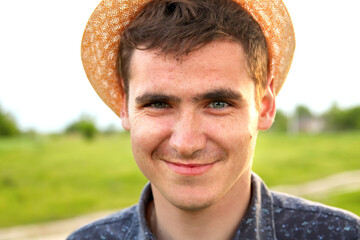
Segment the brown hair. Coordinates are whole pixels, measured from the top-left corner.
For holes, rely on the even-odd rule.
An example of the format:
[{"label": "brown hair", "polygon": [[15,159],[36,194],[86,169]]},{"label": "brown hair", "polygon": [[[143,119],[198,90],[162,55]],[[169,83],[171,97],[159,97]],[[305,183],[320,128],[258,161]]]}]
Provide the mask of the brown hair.
[{"label": "brown hair", "polygon": [[266,86],[267,82],[268,60],[268,51],[265,38],[259,25],[241,6],[232,0],[153,0],[147,4],[131,22],[123,33],[120,43],[119,65],[119,73],[124,82],[124,91],[128,94],[129,68],[130,61],[134,49],[148,50],[149,49],[157,49],[162,54],[167,55],[171,55],[175,58],[179,58],[186,55],[190,52],[218,39],[228,39],[235,42],[239,42],[242,46],[246,55],[248,72],[254,81],[257,87],[256,95],[259,96],[262,91]]}]

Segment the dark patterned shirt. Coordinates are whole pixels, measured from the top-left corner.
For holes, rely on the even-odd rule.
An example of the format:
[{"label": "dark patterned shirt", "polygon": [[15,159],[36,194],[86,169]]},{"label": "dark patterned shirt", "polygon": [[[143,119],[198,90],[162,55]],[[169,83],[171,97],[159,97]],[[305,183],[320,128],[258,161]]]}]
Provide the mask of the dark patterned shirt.
[{"label": "dark patterned shirt", "polygon": [[[293,240],[298,239],[315,240],[319,239],[330,240],[360,240],[360,218],[354,214],[338,209],[312,202],[296,197],[270,191],[259,177],[254,174],[252,176],[252,195],[249,207],[236,232],[232,240],[267,240],[282,239]],[[149,228],[145,218],[145,209],[148,203],[153,200],[150,184],[148,184],[142,192],[139,204],[123,210],[96,222],[90,224],[78,230],[68,237],[68,240],[81,240],[85,239],[102,240],[113,240],[117,239],[126,240],[155,240],[156,238]]]}]

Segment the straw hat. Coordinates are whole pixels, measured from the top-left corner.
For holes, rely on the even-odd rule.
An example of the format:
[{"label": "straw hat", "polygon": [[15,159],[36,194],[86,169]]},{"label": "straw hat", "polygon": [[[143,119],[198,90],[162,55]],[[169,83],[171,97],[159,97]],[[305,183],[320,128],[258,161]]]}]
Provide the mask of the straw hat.
[{"label": "straw hat", "polygon": [[[152,0],[102,0],[93,13],[88,22],[82,40],[81,53],[83,65],[88,78],[93,87],[102,100],[119,116],[120,114],[122,98],[122,87],[117,70],[117,64],[120,38],[122,33],[129,23],[143,6]],[[260,25],[266,39],[269,51],[269,73],[274,80],[274,87],[277,94],[280,90],[284,82],[291,65],[295,47],[295,38],[293,26],[287,10],[282,0],[234,0],[246,10]]]}]

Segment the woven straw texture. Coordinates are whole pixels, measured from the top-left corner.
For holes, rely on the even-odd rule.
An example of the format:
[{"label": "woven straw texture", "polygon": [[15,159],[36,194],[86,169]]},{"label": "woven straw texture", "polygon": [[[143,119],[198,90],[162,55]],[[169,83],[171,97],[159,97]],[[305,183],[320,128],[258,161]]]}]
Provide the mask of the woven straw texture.
[{"label": "woven straw texture", "polygon": [[[84,69],[89,80],[95,90],[100,97],[118,116],[120,115],[122,99],[122,88],[117,69],[117,63],[119,48],[120,36],[124,29],[135,16],[142,6],[152,0],[103,0],[96,8],[89,20],[84,33],[82,41],[81,52]],[[234,0],[253,16],[253,17],[260,25],[266,38],[269,50],[269,74],[274,78],[274,87],[277,94],[280,90],[285,80],[291,65],[295,47],[295,37],[292,22],[285,6],[281,0]]]}]

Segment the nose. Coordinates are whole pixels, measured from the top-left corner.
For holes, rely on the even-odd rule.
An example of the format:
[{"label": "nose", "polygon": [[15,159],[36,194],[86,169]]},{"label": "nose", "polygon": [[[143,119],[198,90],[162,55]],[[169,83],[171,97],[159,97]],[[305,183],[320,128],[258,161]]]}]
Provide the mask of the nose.
[{"label": "nose", "polygon": [[206,144],[206,136],[203,132],[201,125],[201,118],[192,112],[188,112],[182,114],[177,118],[173,128],[170,140],[170,146],[182,157],[186,158],[190,158],[197,152],[205,148]]}]

